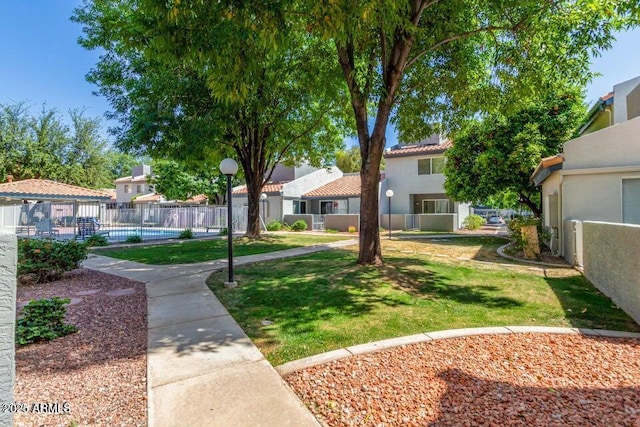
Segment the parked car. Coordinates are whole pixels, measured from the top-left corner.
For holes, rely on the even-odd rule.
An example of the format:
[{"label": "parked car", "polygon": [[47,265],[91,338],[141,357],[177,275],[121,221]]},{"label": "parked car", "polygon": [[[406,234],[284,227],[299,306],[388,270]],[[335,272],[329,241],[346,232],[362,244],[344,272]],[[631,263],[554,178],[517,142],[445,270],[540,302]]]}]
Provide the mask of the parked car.
[{"label": "parked car", "polygon": [[499,225],[504,224],[504,221],[502,217],[497,215],[492,215],[487,218],[487,224],[494,225]]}]

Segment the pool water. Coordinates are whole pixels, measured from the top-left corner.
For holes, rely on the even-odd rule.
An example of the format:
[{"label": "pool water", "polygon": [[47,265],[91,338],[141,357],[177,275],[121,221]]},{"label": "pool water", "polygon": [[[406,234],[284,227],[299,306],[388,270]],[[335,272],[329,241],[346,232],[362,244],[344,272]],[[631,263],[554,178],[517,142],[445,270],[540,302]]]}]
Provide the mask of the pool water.
[{"label": "pool water", "polygon": [[109,233],[108,237],[110,240],[123,241],[132,236],[140,236],[143,240],[148,239],[175,238],[180,234],[181,230],[167,230],[147,228],[123,228],[119,229],[115,228],[108,228],[104,227],[99,231],[108,231]]}]

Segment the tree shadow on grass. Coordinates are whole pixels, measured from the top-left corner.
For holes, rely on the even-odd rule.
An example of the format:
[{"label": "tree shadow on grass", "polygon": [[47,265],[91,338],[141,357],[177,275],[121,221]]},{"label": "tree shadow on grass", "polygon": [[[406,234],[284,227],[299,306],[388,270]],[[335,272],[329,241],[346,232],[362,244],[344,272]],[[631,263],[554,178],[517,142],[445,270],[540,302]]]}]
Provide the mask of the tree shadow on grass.
[{"label": "tree shadow on grass", "polygon": [[210,287],[233,316],[250,336],[262,340],[260,344],[269,345],[276,344],[268,330],[260,321],[274,322],[281,333],[294,335],[318,333],[319,329],[332,330],[339,327],[334,324],[337,319],[345,325],[345,318],[365,316],[375,311],[415,304],[416,299],[444,300],[462,304],[478,305],[486,309],[516,307],[522,304],[518,300],[495,295],[498,288],[488,285],[470,287],[460,284],[430,268],[423,258],[408,256],[398,259],[392,257],[382,266],[363,266],[355,264],[356,256],[352,251],[335,250],[307,256],[283,260],[276,263],[261,263],[245,267],[236,272],[240,287],[233,289],[226,289],[221,285],[223,272],[209,278]]},{"label": "tree shadow on grass", "polygon": [[395,278],[397,285],[419,298],[440,299],[453,301],[457,303],[478,305],[488,308],[503,308],[518,307],[524,305],[519,301],[508,297],[496,296],[495,294],[500,291],[499,287],[490,284],[469,286],[444,275],[434,273],[425,259],[414,254],[401,257],[395,257],[391,256],[386,259],[390,262],[384,266],[389,271],[388,275]]},{"label": "tree shadow on grass", "polygon": [[573,327],[582,328],[605,329],[640,332],[640,326],[622,310],[615,305],[607,296],[602,293],[581,274],[577,273],[572,277],[565,277],[559,278],[549,277],[545,278],[550,288],[555,294],[563,309],[565,317]]}]

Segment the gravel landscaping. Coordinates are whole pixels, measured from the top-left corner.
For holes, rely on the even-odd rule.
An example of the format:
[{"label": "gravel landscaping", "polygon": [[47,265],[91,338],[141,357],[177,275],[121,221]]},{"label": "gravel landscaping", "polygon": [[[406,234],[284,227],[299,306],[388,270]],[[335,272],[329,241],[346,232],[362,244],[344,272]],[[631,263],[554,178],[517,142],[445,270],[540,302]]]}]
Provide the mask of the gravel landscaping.
[{"label": "gravel landscaping", "polygon": [[[16,348],[16,367],[15,402],[27,405],[29,412],[15,414],[15,426],[147,426],[146,352],[147,332],[147,314],[145,286],[141,283],[90,270],[80,269],[67,274],[59,281],[38,285],[18,286],[17,298],[19,308],[31,299],[47,298],[55,296],[73,299],[67,310],[67,321],[80,329],[76,333],[48,342],[39,343]],[[59,403],[58,414],[33,413],[32,405],[39,403]]]},{"label": "gravel landscaping", "polygon": [[285,379],[324,425],[337,426],[497,426],[640,426],[640,339],[589,337],[577,335],[513,334],[509,335],[479,336],[425,342],[344,359],[296,372]]}]

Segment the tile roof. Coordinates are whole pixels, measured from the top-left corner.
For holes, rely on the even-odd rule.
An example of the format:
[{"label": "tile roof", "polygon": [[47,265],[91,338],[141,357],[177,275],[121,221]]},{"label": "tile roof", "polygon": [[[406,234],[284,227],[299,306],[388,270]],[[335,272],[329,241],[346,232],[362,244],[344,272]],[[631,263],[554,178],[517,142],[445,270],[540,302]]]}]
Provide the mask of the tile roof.
[{"label": "tile roof", "polygon": [[206,195],[202,194],[198,194],[186,200],[185,199],[185,203],[200,203],[204,202],[209,199],[208,198]]},{"label": "tile roof", "polygon": [[164,197],[160,194],[154,193],[151,193],[147,194],[141,195],[132,200],[132,202],[159,202],[163,201]]},{"label": "tile roof", "polygon": [[439,144],[429,144],[405,146],[397,149],[390,150],[384,153],[384,158],[389,158],[411,156],[435,154],[440,154],[445,152],[449,148],[453,146],[452,142],[450,140],[446,140]]},{"label": "tile roof", "polygon": [[[263,186],[262,192],[269,194],[279,194],[283,187],[284,182],[277,182],[273,183],[268,183]],[[248,193],[246,185],[233,190],[232,195],[243,195]]]},{"label": "tile roof", "polygon": [[312,191],[303,194],[303,197],[313,198],[320,197],[359,197],[361,194],[361,180],[359,172],[352,174],[344,174],[343,177],[339,178]]},{"label": "tile roof", "polygon": [[9,182],[0,184],[0,197],[4,197],[18,199],[51,200],[94,200],[106,201],[110,200],[111,196],[105,192],[57,182],[49,180],[35,179],[27,179],[25,180]]}]

